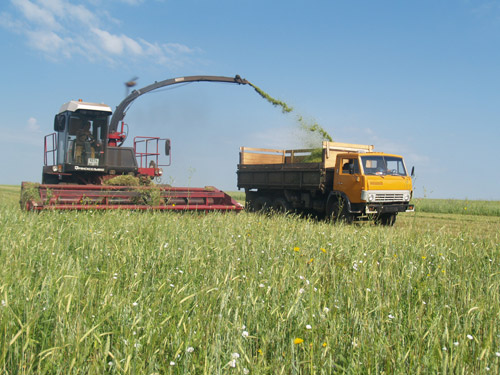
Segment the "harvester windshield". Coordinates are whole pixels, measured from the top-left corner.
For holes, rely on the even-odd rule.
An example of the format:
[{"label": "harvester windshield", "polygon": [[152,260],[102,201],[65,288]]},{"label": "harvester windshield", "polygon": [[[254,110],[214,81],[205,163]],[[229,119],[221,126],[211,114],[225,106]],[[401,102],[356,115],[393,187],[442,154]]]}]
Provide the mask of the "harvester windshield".
[{"label": "harvester windshield", "polygon": [[398,157],[391,156],[371,155],[361,156],[362,165],[365,175],[386,175],[405,176],[407,175],[405,167],[402,158]]},{"label": "harvester windshield", "polygon": [[86,166],[98,166],[104,164],[104,147],[107,137],[107,128],[108,114],[104,114],[100,113],[96,114],[91,111],[86,111],[85,113],[77,112],[70,115],[68,123],[68,132],[67,137],[68,141],[66,159],[67,164]]}]

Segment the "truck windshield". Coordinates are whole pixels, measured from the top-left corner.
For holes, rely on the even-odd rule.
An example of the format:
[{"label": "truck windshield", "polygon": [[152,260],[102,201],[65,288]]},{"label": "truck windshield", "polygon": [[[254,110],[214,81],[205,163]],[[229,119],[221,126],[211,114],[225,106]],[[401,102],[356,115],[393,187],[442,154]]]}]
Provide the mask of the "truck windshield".
[{"label": "truck windshield", "polygon": [[361,156],[362,165],[363,169],[365,175],[386,175],[405,176],[407,175],[402,158],[389,156],[368,156]]}]

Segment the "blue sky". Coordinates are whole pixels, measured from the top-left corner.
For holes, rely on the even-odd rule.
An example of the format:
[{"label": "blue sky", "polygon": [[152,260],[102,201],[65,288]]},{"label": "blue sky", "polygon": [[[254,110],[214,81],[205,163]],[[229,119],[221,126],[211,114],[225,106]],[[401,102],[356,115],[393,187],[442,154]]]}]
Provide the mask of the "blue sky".
[{"label": "blue sky", "polygon": [[[0,147],[3,158],[0,184],[18,184],[22,181],[40,181],[43,161],[43,136],[52,132],[53,118],[63,103],[75,99],[105,103],[115,108],[125,96],[124,82],[137,75],[139,88],[167,78],[192,75],[240,75],[295,108],[295,112],[320,123],[336,141],[375,145],[375,150],[404,155],[408,168],[416,166],[415,193],[417,197],[500,200],[500,175],[497,171],[500,115],[500,1],[301,1],[221,0],[217,1],[119,0],[3,0],[0,6],[1,80]],[[294,114],[285,115],[262,99],[249,86],[209,83],[193,83],[139,97],[124,118],[130,127],[129,141],[136,135],[170,137],[173,145],[173,165],[166,170],[164,181],[179,186],[213,186],[235,191],[239,146],[275,148],[301,147],[304,141]]]}]

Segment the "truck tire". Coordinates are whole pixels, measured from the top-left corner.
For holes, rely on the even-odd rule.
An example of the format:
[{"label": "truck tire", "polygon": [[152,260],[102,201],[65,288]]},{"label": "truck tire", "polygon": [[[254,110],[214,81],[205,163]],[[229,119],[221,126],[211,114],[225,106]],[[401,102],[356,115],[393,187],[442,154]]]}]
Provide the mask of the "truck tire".
[{"label": "truck tire", "polygon": [[397,214],[395,213],[385,213],[378,215],[375,220],[375,222],[377,225],[388,226],[393,226],[395,223]]},{"label": "truck tire", "polygon": [[251,211],[256,212],[268,212],[272,206],[271,205],[271,201],[270,199],[266,197],[261,196],[259,197],[258,197],[253,201]]},{"label": "truck tire", "polygon": [[289,202],[283,197],[279,197],[274,200],[272,206],[273,211],[277,213],[285,214],[290,212],[292,207],[291,206]]},{"label": "truck tire", "polygon": [[348,212],[347,204],[343,198],[339,196],[333,196],[328,199],[326,210],[326,216],[327,220],[331,220],[333,223],[338,221],[347,223],[351,223],[353,220],[353,215]]}]

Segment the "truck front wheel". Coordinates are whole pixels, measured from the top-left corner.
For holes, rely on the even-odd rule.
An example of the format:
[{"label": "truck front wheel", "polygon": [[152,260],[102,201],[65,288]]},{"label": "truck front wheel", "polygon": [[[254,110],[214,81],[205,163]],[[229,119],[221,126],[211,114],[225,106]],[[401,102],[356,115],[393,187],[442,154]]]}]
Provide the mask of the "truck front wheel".
[{"label": "truck front wheel", "polygon": [[379,215],[378,215],[375,220],[375,223],[378,225],[389,226],[393,226],[396,220],[397,213],[384,213]]},{"label": "truck front wheel", "polygon": [[326,209],[326,214],[327,220],[331,220],[334,222],[338,221],[342,221],[350,224],[353,220],[353,215],[349,213],[346,201],[341,197],[336,197],[334,196],[329,198]]}]

